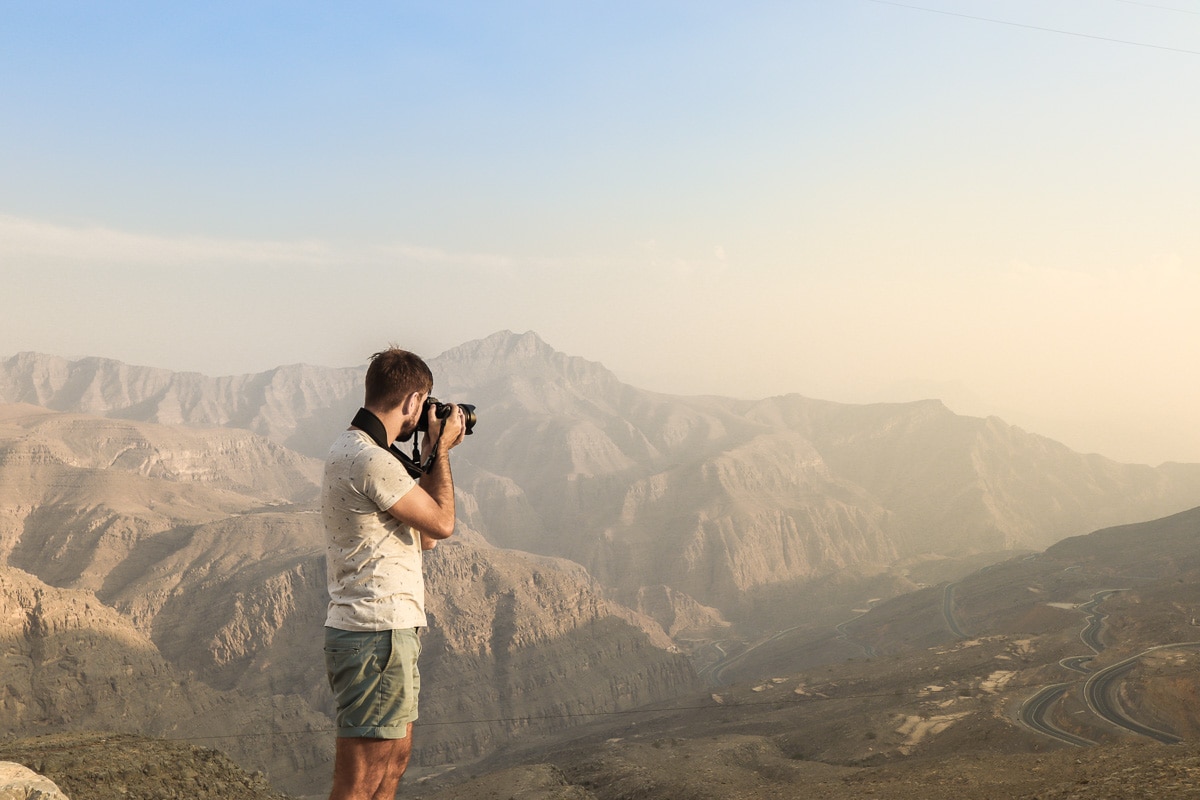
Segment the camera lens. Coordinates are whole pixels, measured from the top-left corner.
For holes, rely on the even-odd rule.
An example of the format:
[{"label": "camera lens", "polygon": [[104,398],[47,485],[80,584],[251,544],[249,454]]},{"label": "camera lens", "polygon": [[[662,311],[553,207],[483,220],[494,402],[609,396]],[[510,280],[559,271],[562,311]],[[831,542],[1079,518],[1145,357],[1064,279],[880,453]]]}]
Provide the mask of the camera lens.
[{"label": "camera lens", "polygon": [[[452,404],[439,402],[435,397],[428,397],[418,421],[416,432],[428,433],[428,411],[432,407],[437,418],[441,420],[448,418],[452,408]],[[476,422],[475,405],[469,404],[459,404],[459,408],[463,411],[465,435],[470,435]]]}]

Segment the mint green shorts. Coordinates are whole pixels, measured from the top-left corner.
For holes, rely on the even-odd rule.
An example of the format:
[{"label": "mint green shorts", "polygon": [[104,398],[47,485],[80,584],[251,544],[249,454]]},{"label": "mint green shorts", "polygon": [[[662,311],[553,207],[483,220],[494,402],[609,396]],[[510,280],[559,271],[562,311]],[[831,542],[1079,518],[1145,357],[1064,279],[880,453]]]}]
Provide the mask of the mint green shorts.
[{"label": "mint green shorts", "polygon": [[324,649],[328,680],[337,706],[336,723],[339,737],[397,739],[406,737],[408,724],[416,720],[420,679],[417,663],[421,647],[417,630],[413,628],[372,632],[353,632],[326,627]]}]

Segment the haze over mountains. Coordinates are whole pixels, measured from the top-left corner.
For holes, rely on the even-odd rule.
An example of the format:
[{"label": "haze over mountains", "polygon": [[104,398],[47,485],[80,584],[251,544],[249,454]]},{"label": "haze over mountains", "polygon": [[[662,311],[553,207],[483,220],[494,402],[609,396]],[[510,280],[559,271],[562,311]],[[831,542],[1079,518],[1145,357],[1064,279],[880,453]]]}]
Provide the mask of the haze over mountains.
[{"label": "haze over mountains", "polygon": [[[920,586],[942,565],[951,572],[1102,528],[1161,517],[1200,505],[1200,465],[1131,466],[1080,453],[997,420],[956,416],[937,401],[852,407],[792,395],[756,401],[654,394],[623,384],[600,365],[558,352],[534,335],[504,332],[431,358],[439,398],[477,404],[480,423],[454,457],[460,521],[455,539],[427,560],[431,621],[421,667],[428,681],[416,764],[429,768],[484,757],[517,735],[562,730],[586,715],[627,709],[700,691],[712,641],[747,641],[793,624],[798,611],[818,619]],[[313,506],[323,452],[361,404],[362,368],[283,367],[258,375],[212,378],[93,359],[73,361],[27,352],[0,362],[0,504],[0,603],[6,643],[5,734],[91,726],[164,736],[246,736],[213,742],[297,793],[326,780],[332,742],[319,641],[325,599],[322,532]]]}]

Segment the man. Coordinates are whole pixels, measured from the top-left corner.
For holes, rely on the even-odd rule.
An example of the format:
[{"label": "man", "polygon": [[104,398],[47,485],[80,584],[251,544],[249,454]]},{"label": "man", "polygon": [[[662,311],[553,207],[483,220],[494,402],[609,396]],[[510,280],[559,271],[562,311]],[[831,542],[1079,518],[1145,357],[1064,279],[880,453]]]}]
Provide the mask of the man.
[{"label": "man", "polygon": [[[330,685],[337,703],[337,739],[331,800],[392,800],[412,751],[412,723],[417,717],[419,629],[426,625],[421,553],[452,534],[455,524],[454,490],[448,452],[464,440],[463,411],[455,406],[444,422],[425,403],[432,389],[432,374],[425,362],[414,354],[394,347],[372,356],[365,379],[365,403],[349,429],[336,440],[326,461],[321,510],[327,534],[327,563],[330,600],[325,631],[325,658]],[[388,447],[413,436],[424,413],[429,424],[416,461],[426,469],[418,484]]]}]

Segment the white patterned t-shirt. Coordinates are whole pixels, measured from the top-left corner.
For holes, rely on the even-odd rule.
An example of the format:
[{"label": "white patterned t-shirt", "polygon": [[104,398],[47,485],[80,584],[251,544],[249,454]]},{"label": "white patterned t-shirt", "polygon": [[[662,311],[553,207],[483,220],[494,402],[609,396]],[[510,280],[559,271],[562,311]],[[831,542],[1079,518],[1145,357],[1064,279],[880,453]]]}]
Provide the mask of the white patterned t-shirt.
[{"label": "white patterned t-shirt", "polygon": [[420,534],[395,518],[387,511],[416,485],[402,464],[361,430],[347,430],[335,441],[326,460],[322,496],[322,514],[327,537],[327,569],[329,600],[326,626],[349,631],[373,631],[426,626]]}]

